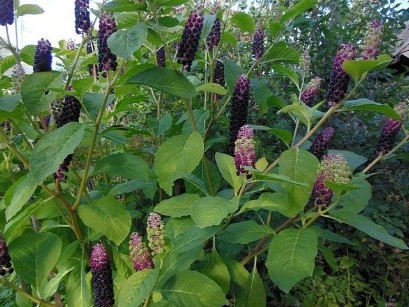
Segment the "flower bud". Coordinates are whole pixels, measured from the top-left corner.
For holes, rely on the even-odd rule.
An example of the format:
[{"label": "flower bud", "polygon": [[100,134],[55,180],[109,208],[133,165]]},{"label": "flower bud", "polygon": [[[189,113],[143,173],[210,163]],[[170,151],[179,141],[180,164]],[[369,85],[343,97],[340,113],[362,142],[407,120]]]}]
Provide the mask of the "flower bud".
[{"label": "flower bud", "polygon": [[4,26],[7,24],[11,25],[12,23],[13,25],[14,17],[14,4],[13,0],[1,0],[0,3],[0,25]]},{"label": "flower bud", "polygon": [[107,307],[114,306],[115,302],[114,298],[113,281],[111,268],[109,256],[105,247],[101,243],[97,243],[93,248],[90,261],[92,277],[91,283],[92,283],[94,306]]},{"label": "flower bud", "polygon": [[314,140],[311,145],[309,151],[310,152],[316,156],[319,160],[326,154],[330,144],[333,138],[335,133],[335,129],[332,127],[327,127],[320,133],[318,135]]},{"label": "flower bud", "polygon": [[141,271],[146,269],[150,269],[154,267],[151,254],[145,242],[141,241],[144,239],[136,232],[133,232],[130,237],[129,245],[130,253],[131,260],[135,271]]},{"label": "flower bud", "polygon": [[51,53],[52,49],[51,44],[48,40],[44,40],[43,37],[38,43],[36,49],[34,58],[34,62],[33,71],[36,72],[42,72],[51,71],[52,67],[51,68],[52,62],[52,55]]},{"label": "flower bud", "polygon": [[89,32],[90,28],[90,19],[89,4],[89,0],[75,0],[75,29],[77,34],[82,34],[80,33],[86,34]]},{"label": "flower bud", "polygon": [[255,147],[255,142],[253,138],[254,137],[253,130],[247,125],[243,125],[240,129],[237,135],[237,139],[235,143],[234,156],[235,163],[238,174],[247,173],[244,167],[255,167],[256,158]]}]

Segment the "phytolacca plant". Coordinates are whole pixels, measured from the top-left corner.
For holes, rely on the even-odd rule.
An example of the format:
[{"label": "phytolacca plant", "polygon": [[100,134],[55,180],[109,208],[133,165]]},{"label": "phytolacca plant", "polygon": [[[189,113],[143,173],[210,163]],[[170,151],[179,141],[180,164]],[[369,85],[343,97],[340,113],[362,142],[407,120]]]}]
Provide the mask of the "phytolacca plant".
[{"label": "phytolacca plant", "polygon": [[33,71],[36,72],[42,72],[51,71],[52,67],[52,50],[51,43],[46,39],[42,38],[37,44],[35,53],[34,58],[34,62]]},{"label": "phytolacca plant", "polygon": [[75,29],[77,34],[82,34],[80,33],[86,34],[89,32],[91,24],[90,23],[89,1],[90,0],[75,0]]},{"label": "phytolacca plant", "polygon": [[92,281],[93,299],[95,306],[106,307],[114,306],[115,301],[114,296],[113,282],[111,265],[111,261],[109,257],[108,253],[105,247],[102,243],[97,243],[92,250],[90,261],[92,277]]},{"label": "phytolacca plant", "polygon": [[98,70],[104,72],[104,75],[111,70],[115,71],[117,67],[117,56],[112,53],[108,45],[107,41],[110,35],[117,31],[115,19],[111,13],[105,12],[101,14],[99,24],[97,45],[98,49]]},{"label": "phytolacca plant", "polygon": [[10,25],[13,24],[14,20],[14,1],[12,0],[4,0],[0,1],[0,25],[4,26],[8,24]]}]

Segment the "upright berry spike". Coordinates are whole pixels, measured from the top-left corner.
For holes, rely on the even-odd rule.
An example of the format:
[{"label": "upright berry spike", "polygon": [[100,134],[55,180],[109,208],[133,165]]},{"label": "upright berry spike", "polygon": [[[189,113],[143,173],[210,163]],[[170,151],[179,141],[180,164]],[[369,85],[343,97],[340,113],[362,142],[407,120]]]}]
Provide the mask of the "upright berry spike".
[{"label": "upright berry spike", "polygon": [[218,84],[224,87],[225,85],[224,66],[223,62],[217,59],[214,71],[213,82]]},{"label": "upright berry spike", "polygon": [[354,45],[350,44],[342,44],[340,49],[334,58],[330,81],[326,96],[327,102],[330,107],[337,104],[342,101],[345,96],[348,87],[349,77],[347,73],[343,70],[343,64],[345,60],[353,60],[356,56],[356,49]]},{"label": "upright berry spike", "polygon": [[0,0],[0,25],[4,26],[7,24],[11,25],[14,21],[14,4],[13,0]]},{"label": "upright berry spike", "polygon": [[326,154],[330,144],[333,138],[335,133],[335,129],[332,127],[328,127],[321,131],[318,135],[313,141],[311,146],[310,147],[309,151],[313,154],[320,160]]},{"label": "upright berry spike", "polygon": [[361,47],[362,52],[362,58],[366,60],[367,59],[376,59],[380,52],[381,39],[383,30],[383,23],[377,19],[372,21],[367,24],[367,29],[363,43]]},{"label": "upright berry spike", "polygon": [[51,52],[52,50],[51,43],[46,39],[41,38],[38,42],[35,53],[33,71],[36,72],[42,72],[51,71],[52,67],[52,56]]},{"label": "upright berry spike", "polygon": [[131,260],[135,271],[141,271],[146,269],[150,269],[154,267],[151,254],[145,242],[143,242],[143,237],[138,234],[137,232],[133,232],[130,237],[129,245],[130,253]]},{"label": "upright berry spike", "polygon": [[321,78],[317,77],[315,77],[308,83],[306,87],[303,91],[300,98],[306,105],[311,106],[312,106],[318,94],[321,82]]},{"label": "upright berry spike", "polygon": [[210,32],[206,39],[206,47],[209,51],[213,49],[214,47],[218,46],[220,41],[221,35],[221,23],[219,18],[217,17],[216,16],[214,23]]},{"label": "upright berry spike", "polygon": [[157,50],[156,55],[157,66],[162,67],[166,67],[166,52],[164,47],[162,46]]},{"label": "upright berry spike", "polygon": [[245,167],[255,167],[256,157],[255,148],[255,144],[253,130],[247,125],[243,125],[240,129],[237,135],[237,139],[235,143],[234,156],[235,163],[236,169],[238,174],[246,174],[248,170],[245,170]]},{"label": "upright berry spike", "polygon": [[236,83],[230,110],[230,119],[229,138],[228,149],[227,147],[228,154],[234,156],[235,143],[239,129],[247,123],[248,107],[249,103],[250,91],[250,80],[243,74],[237,79]]},{"label": "upright berry spike", "polygon": [[109,307],[114,306],[115,302],[114,297],[113,281],[111,268],[109,256],[106,249],[102,243],[98,243],[93,247],[90,261],[92,277],[91,281],[92,285],[93,293],[94,306],[103,307]]},{"label": "upright berry spike", "polygon": [[165,234],[164,225],[162,220],[159,214],[152,212],[151,212],[147,220],[147,235],[149,243],[149,246],[152,251],[153,256],[154,255],[159,254],[164,250],[165,244]]},{"label": "upright berry spike", "polygon": [[0,275],[3,276],[7,274],[11,274],[14,270],[11,263],[11,258],[8,251],[8,247],[2,235],[0,235]]},{"label": "upright berry spike", "polygon": [[86,34],[89,32],[90,28],[90,19],[89,4],[89,0],[75,0],[75,29],[77,34]]},{"label": "upright berry spike", "polygon": [[111,70],[115,71],[117,67],[117,56],[111,52],[108,46],[107,41],[110,35],[117,31],[115,19],[111,13],[103,12],[100,17],[98,36],[98,61],[99,65],[98,70],[104,72],[105,77],[107,72]]},{"label": "upright berry spike", "polygon": [[260,27],[258,27],[253,37],[252,51],[252,55],[254,59],[258,60],[263,56],[264,52],[264,39],[265,35],[263,29]]},{"label": "upright berry spike", "polygon": [[308,76],[310,74],[311,66],[311,58],[309,53],[308,50],[305,49],[301,55],[299,61],[299,67],[304,76]]},{"label": "upright berry spike", "polygon": [[179,44],[177,54],[178,62],[182,64],[187,71],[191,71],[191,66],[198,48],[201,34],[203,26],[204,19],[202,11],[198,10],[193,10],[190,14],[186,23],[182,36],[182,40]]},{"label": "upright berry spike", "polygon": [[395,120],[391,118],[387,118],[384,123],[381,132],[377,145],[377,154],[387,154],[393,147],[396,138],[402,126],[403,122],[400,120]]},{"label": "upright berry spike", "polygon": [[11,77],[12,81],[13,93],[19,93],[21,89],[21,86],[26,76],[24,69],[21,64],[15,64],[12,69],[12,72]]}]

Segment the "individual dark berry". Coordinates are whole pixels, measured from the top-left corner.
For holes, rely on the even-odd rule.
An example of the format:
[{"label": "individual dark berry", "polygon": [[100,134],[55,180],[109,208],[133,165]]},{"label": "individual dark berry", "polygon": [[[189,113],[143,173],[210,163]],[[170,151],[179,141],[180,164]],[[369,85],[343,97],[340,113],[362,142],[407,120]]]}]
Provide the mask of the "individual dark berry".
[{"label": "individual dark berry", "polygon": [[11,25],[12,23],[13,25],[14,17],[14,4],[13,0],[0,0],[0,25],[4,26],[7,24]]},{"label": "individual dark berry", "polygon": [[403,122],[400,120],[395,120],[391,118],[387,118],[384,123],[381,132],[377,145],[377,153],[387,154],[393,147],[396,138],[402,126]]},{"label": "individual dark berry", "polygon": [[247,174],[245,167],[255,167],[256,157],[255,148],[255,144],[253,130],[247,125],[243,125],[240,129],[237,135],[237,139],[235,143],[234,156],[235,164],[238,174]]},{"label": "individual dark berry", "polygon": [[75,29],[77,34],[82,34],[80,33],[86,34],[89,32],[90,28],[90,19],[89,4],[89,0],[75,0]]},{"label": "individual dark berry", "polygon": [[42,72],[51,71],[52,67],[51,68],[52,62],[52,56],[51,52],[52,50],[51,43],[46,39],[41,38],[37,45],[34,57],[34,62],[33,71],[36,72]]},{"label": "individual dark berry", "polygon": [[14,270],[11,263],[11,258],[8,251],[8,247],[3,237],[0,234],[0,275],[5,276],[3,275],[10,274],[11,274]]},{"label": "individual dark berry", "polygon": [[229,137],[229,141],[227,149],[228,154],[234,156],[235,140],[236,142],[237,135],[241,127],[247,124],[248,107],[249,103],[250,91],[250,81],[245,74],[240,75],[236,82],[231,105],[230,112],[230,120]]},{"label": "individual dark berry", "polygon": [[133,232],[130,237],[129,245],[130,253],[131,260],[135,271],[140,271],[153,268],[154,266],[152,259],[152,256],[145,242],[143,242],[143,237],[138,234],[137,232]]},{"label": "individual dark berry", "polygon": [[162,46],[157,50],[156,55],[157,66],[162,67],[166,67],[166,57],[165,48]]},{"label": "individual dark berry", "polygon": [[193,10],[190,14],[186,23],[182,36],[182,40],[179,44],[177,54],[178,62],[182,64],[187,71],[191,71],[191,66],[198,48],[204,20],[203,13],[199,10]]},{"label": "individual dark berry", "polygon": [[321,82],[321,78],[317,77],[315,77],[308,83],[306,87],[303,91],[300,98],[306,105],[311,106],[312,106],[318,94]]},{"label": "individual dark berry", "polygon": [[253,36],[252,53],[253,58],[257,60],[258,60],[263,56],[264,52],[264,39],[265,35],[263,29],[260,27],[259,26]]},{"label": "individual dark berry", "polygon": [[108,46],[107,41],[110,35],[117,31],[116,23],[115,19],[111,13],[105,13],[105,12],[101,14],[100,18],[98,36],[98,61],[99,65],[98,70],[104,72],[105,77],[107,72],[111,70],[115,71],[117,67],[117,56],[111,52]]},{"label": "individual dark berry", "polygon": [[94,306],[99,307],[110,307],[115,305],[113,283],[112,273],[109,256],[105,247],[101,243],[97,243],[93,248],[90,261],[92,277],[91,281],[92,285]]},{"label": "individual dark berry", "polygon": [[342,44],[340,49],[334,58],[331,75],[329,85],[327,92],[326,97],[327,102],[330,107],[337,104],[342,101],[345,96],[348,87],[349,77],[347,73],[343,70],[343,64],[345,60],[353,60],[356,55],[356,48],[351,44]]},{"label": "individual dark berry", "polygon": [[327,127],[317,135],[317,136],[313,141],[311,146],[310,147],[309,152],[310,152],[316,156],[319,160],[326,154],[330,144],[333,138],[335,133],[335,129],[332,127]]},{"label": "individual dark berry", "polygon": [[206,39],[206,47],[208,50],[212,50],[215,47],[219,45],[220,40],[221,36],[221,24],[220,19],[216,17],[214,23],[210,32]]}]

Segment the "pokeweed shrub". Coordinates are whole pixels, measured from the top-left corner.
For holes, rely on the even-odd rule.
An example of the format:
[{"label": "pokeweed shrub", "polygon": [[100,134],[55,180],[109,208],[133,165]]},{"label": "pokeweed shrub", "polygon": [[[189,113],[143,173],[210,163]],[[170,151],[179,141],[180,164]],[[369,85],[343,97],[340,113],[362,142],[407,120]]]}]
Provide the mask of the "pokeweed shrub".
[{"label": "pokeweed shrub", "polygon": [[[271,5],[260,4],[256,7],[205,5],[195,7],[186,1],[144,1],[110,0],[91,10],[89,1],[73,1],[74,26],[81,43],[63,42],[53,47],[44,34],[36,46],[13,47],[6,37],[0,41],[11,54],[0,61],[0,100],[0,170],[2,274],[0,280],[17,305],[64,306],[253,306],[300,304],[376,305],[394,302],[408,304],[407,284],[404,274],[385,265],[380,278],[368,258],[405,268],[407,264],[406,222],[391,200],[397,197],[401,206],[409,192],[403,183],[406,177],[409,135],[407,96],[406,77],[393,75],[386,67],[392,60],[388,51],[405,14],[385,1],[363,5],[360,1],[277,1]],[[39,6],[10,1],[0,1],[2,25],[7,33],[13,20],[42,11]],[[381,81],[397,87],[383,95]],[[369,133],[363,134],[352,124],[359,120]],[[24,71],[22,63],[34,66],[34,72]],[[392,166],[400,172],[378,171]],[[53,57],[59,61],[57,67],[50,67]],[[399,184],[391,186],[386,183],[399,178]]]}]

